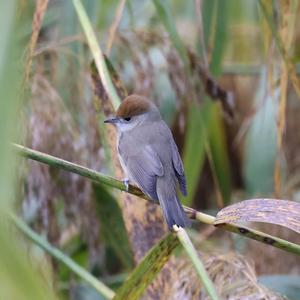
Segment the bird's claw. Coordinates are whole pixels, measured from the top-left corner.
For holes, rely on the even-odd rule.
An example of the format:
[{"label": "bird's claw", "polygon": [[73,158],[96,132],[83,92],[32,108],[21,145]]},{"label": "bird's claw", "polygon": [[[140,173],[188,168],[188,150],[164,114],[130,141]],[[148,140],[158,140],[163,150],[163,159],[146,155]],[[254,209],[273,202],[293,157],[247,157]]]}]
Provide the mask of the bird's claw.
[{"label": "bird's claw", "polygon": [[126,189],[126,192],[128,192],[129,188],[129,179],[127,178],[126,177],[123,181],[124,184]]}]

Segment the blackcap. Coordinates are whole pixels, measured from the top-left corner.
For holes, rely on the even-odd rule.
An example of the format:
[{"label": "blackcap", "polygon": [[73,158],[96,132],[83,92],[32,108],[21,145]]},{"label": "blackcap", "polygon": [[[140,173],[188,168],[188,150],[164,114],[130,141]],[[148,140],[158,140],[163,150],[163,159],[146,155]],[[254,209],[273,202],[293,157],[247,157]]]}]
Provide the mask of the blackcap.
[{"label": "blackcap", "polygon": [[115,117],[104,121],[116,125],[118,136],[117,150],[119,155],[120,162],[126,177],[125,184],[128,184],[128,180],[135,184],[148,196],[152,199],[159,202],[162,208],[164,217],[170,230],[175,225],[182,227],[190,226],[190,221],[187,217],[179,200],[176,193],[178,184],[183,195],[187,195],[186,186],[186,181],[182,161],[170,130],[163,120],[157,107],[145,97],[137,95],[130,95],[122,102],[117,111]]}]

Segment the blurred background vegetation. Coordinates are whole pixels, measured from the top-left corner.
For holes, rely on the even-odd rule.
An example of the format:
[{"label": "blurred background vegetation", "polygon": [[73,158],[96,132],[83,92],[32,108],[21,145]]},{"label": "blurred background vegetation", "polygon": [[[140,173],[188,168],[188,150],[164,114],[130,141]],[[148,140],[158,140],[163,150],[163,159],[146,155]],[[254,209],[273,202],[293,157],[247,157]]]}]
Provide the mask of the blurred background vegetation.
[{"label": "blurred background vegetation", "polygon": [[[250,198],[276,198],[300,201],[300,118],[300,87],[298,75],[300,71],[300,6],[297,0],[268,1],[208,0],[178,0],[128,1],[87,0],[83,3],[98,38],[99,43],[129,93],[144,94],[158,105],[163,117],[171,127],[184,162],[188,186],[188,197],[180,199],[185,205],[213,214],[225,206]],[[120,207],[116,199],[120,195],[102,186],[96,186],[82,177],[35,162],[16,159],[8,141],[16,141],[29,147],[85,166],[113,176],[106,128],[102,124],[104,116],[94,95],[90,65],[92,58],[71,0],[1,1],[0,98],[0,203],[1,209],[0,250],[0,299],[103,299],[90,287],[80,281],[71,271],[17,234],[7,221],[7,212],[17,211],[24,221],[66,254],[114,290],[121,286],[134,265],[134,250],[127,235]],[[223,275],[223,279],[213,280],[216,285],[224,285],[225,277],[232,283],[241,278],[245,281],[244,295],[234,299],[280,299],[272,290],[293,299],[300,299],[300,259],[294,255],[196,223],[190,233],[208,268],[212,265],[211,276]],[[276,225],[255,225],[258,229],[300,244],[299,235]],[[238,287],[227,282],[228,295]],[[199,299],[199,294],[178,299]]]}]

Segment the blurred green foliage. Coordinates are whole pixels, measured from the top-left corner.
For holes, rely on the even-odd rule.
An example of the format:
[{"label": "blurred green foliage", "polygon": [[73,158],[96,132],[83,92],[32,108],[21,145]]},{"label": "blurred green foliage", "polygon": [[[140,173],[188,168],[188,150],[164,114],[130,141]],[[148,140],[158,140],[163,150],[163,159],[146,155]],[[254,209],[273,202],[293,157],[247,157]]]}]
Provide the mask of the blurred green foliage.
[{"label": "blurred green foliage", "polygon": [[[24,254],[27,250],[25,245],[10,224],[9,215],[15,205],[16,189],[16,162],[15,153],[11,151],[11,142],[17,140],[17,133],[16,129],[21,125],[18,123],[20,110],[22,70],[22,63],[21,59],[23,46],[17,38],[17,33],[21,25],[18,21],[17,1],[1,1],[0,6],[0,36],[1,40],[0,55],[0,89],[1,93],[0,100],[0,137],[1,141],[0,152],[0,217],[1,221],[0,232],[0,242],[1,246],[0,257],[0,299],[54,299],[56,298],[52,292],[51,284],[42,279],[38,273],[32,268],[32,264],[38,264],[34,255],[30,264],[28,256]],[[49,273],[45,268],[44,273],[45,279],[50,277]]]}]

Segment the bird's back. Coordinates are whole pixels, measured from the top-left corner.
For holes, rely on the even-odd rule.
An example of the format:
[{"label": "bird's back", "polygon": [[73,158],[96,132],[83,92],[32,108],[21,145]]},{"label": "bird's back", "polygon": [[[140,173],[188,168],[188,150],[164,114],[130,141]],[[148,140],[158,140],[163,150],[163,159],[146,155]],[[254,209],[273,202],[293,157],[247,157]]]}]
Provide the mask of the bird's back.
[{"label": "bird's back", "polygon": [[159,200],[169,227],[170,228],[175,224],[182,227],[189,226],[190,223],[186,216],[181,204],[178,199],[176,192],[177,181],[179,182],[181,190],[184,194],[186,193],[185,180],[182,163],[177,148],[170,130],[163,120],[141,124],[138,131],[130,130],[122,133],[119,138],[118,150],[130,180],[137,184],[142,190],[146,194],[154,200]]}]

